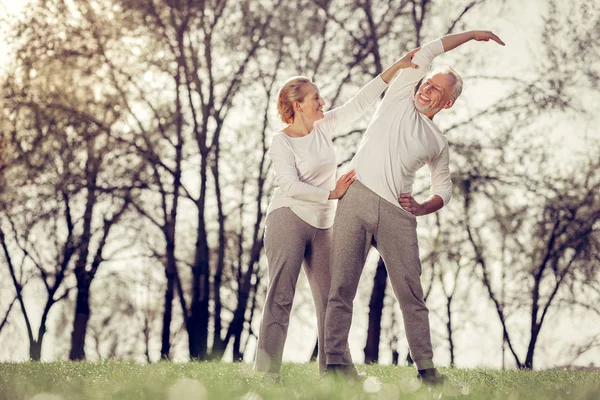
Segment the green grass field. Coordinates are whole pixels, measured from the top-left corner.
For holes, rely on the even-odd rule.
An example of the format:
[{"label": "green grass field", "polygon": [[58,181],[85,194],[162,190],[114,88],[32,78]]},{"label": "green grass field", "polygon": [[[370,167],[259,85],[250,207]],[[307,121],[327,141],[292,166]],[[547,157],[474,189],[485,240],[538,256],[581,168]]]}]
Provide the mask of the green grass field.
[{"label": "green grass field", "polygon": [[438,399],[452,397],[468,399],[575,399],[600,400],[600,371],[512,371],[441,369],[452,381],[452,387],[441,390],[424,388],[414,379],[416,372],[413,368],[385,366],[358,366],[359,370],[368,374],[370,378],[365,383],[354,383],[341,380],[319,379],[316,364],[285,364],[281,373],[285,381],[283,386],[265,385],[261,383],[261,375],[253,372],[250,365],[209,362],[179,364],[173,363],[161,363],[150,365],[114,362],[92,363],[56,362],[52,363],[0,363],[0,399],[18,400],[119,399],[189,399],[193,400],[218,399],[256,400],[279,399],[342,399],[346,400],[421,399]]}]

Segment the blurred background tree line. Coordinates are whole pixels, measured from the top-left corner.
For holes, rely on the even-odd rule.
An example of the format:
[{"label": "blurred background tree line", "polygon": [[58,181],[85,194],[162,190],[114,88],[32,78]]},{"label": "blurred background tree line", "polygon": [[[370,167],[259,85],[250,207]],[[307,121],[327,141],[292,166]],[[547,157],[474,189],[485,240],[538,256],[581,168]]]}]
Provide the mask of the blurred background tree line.
[{"label": "blurred background tree line", "polygon": [[[408,50],[448,33],[471,29],[493,29],[500,14],[521,7],[514,0],[168,0],[32,0],[20,18],[2,22],[12,50],[0,86],[0,246],[0,341],[4,359],[15,359],[26,347],[29,359],[132,359],[153,362],[163,359],[252,360],[267,280],[262,240],[266,208],[274,186],[267,153],[271,135],[281,126],[275,113],[278,86],[291,75],[311,76],[331,108],[342,104],[367,81]],[[451,144],[454,200],[440,212],[420,219],[423,276],[438,356],[459,367],[472,342],[480,340],[489,347],[477,350],[501,358],[501,367],[533,368],[539,352],[566,354],[566,363],[600,350],[600,149],[596,110],[600,103],[600,4],[581,0],[568,3],[539,0],[540,24],[534,37],[523,38],[526,57],[508,66],[499,59],[512,45],[500,29],[495,31],[509,44],[501,52],[482,45],[469,45],[442,58],[462,74],[467,89],[453,111],[438,122]],[[362,324],[365,362],[380,362],[380,354],[391,354],[392,363],[409,363],[397,305],[388,287],[384,262],[371,258],[357,300],[366,306]],[[333,138],[342,172],[350,159],[370,118]],[[294,315],[309,325],[315,321],[301,286]],[[570,325],[567,315],[589,322],[593,328],[575,335],[560,333]],[[422,170],[416,185],[418,196],[425,197],[429,176]],[[315,346],[316,334],[305,347],[308,361]],[[545,336],[553,349],[539,345]]]}]

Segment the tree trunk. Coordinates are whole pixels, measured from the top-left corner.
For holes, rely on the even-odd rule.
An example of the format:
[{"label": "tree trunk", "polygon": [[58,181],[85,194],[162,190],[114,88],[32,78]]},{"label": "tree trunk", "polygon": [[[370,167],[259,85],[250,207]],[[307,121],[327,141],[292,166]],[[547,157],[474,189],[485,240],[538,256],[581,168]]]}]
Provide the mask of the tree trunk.
[{"label": "tree trunk", "polygon": [[[245,319],[245,314],[247,307],[248,303],[249,295],[247,291],[242,290],[238,295],[238,305],[234,314],[234,316],[229,328],[225,341],[225,345],[230,341],[233,336],[234,342],[233,357],[234,361],[237,361],[239,357],[239,354],[236,354],[236,343],[238,344],[237,353],[239,353],[239,346],[238,339],[241,335],[243,331],[243,326]],[[249,276],[244,278],[249,279]]]},{"label": "tree trunk", "polygon": [[213,344],[211,351],[211,359],[219,359],[222,357],[225,350],[221,335],[222,333],[222,321],[221,316],[222,306],[220,290],[221,284],[221,274],[218,270],[214,277],[213,284],[214,307],[213,322],[214,320]]},{"label": "tree trunk", "polygon": [[379,348],[381,333],[381,322],[383,311],[387,278],[387,271],[382,258],[380,257],[377,267],[373,283],[373,289],[371,295],[369,306],[369,316],[368,333],[366,343],[364,350],[365,360],[365,364],[377,363],[379,356]]},{"label": "tree trunk", "polygon": [[[222,324],[221,314],[222,308],[221,296],[220,292],[225,262],[226,239],[225,236],[225,215],[223,209],[223,204],[221,190],[219,167],[220,155],[220,149],[218,141],[218,136],[215,136],[214,149],[214,159],[212,169],[215,186],[215,195],[217,204],[218,226],[218,243],[216,269],[213,278],[212,286],[213,300],[213,345],[211,351],[211,358],[221,358],[224,351],[221,338]],[[240,206],[240,215],[244,211],[243,202]],[[242,188],[241,198],[244,199],[244,192],[245,184]],[[240,240],[239,246],[243,249],[243,241]]]},{"label": "tree trunk", "polygon": [[174,246],[167,244],[167,266],[165,270],[167,281],[165,296],[161,343],[161,359],[168,360],[170,356],[170,337],[172,314],[174,294],[174,289],[176,276],[174,255],[172,250]]},{"label": "tree trunk", "polygon": [[85,271],[82,276],[77,276],[78,288],[76,302],[75,318],[73,325],[73,330],[71,340],[71,348],[69,356],[69,360],[83,360],[86,358],[85,353],[85,341],[87,330],[87,326],[90,316],[89,298],[90,294],[89,290],[91,282],[85,275]]},{"label": "tree trunk", "polygon": [[240,334],[236,334],[233,345],[233,362],[239,362],[243,361],[243,354],[241,351],[241,338],[243,331],[243,322],[242,324],[242,328],[239,333]]},{"label": "tree trunk", "polygon": [[[95,203],[97,199],[95,189],[97,182],[98,170],[100,166],[100,158],[94,158],[95,136],[87,142],[86,181],[87,197],[85,211],[83,217],[83,230],[78,248],[78,256],[75,267],[75,274],[77,282],[77,288],[76,305],[71,342],[71,347],[69,357],[70,360],[81,360],[85,359],[85,339],[88,321],[90,316],[89,297],[89,290],[93,277],[93,273],[86,272],[86,266],[89,253],[92,233],[92,221]],[[100,252],[102,247],[100,243]]]},{"label": "tree trunk", "polygon": [[450,358],[450,366],[453,367],[455,366],[455,362],[454,345],[453,340],[452,319],[451,306],[452,298],[450,295],[447,299],[447,318],[448,316],[447,325],[447,329],[449,346]]},{"label": "tree trunk", "polygon": [[[43,342],[47,328],[46,324],[48,315],[51,308],[55,303],[53,299],[55,294],[56,289],[52,288],[48,293],[48,299],[41,316],[40,321],[40,325],[38,331],[37,340],[30,340],[30,359],[34,361],[40,361]],[[57,282],[56,287],[58,287],[64,276],[59,273],[57,276]]]},{"label": "tree trunk", "polygon": [[188,329],[189,351],[190,359],[195,360],[207,360],[208,327],[210,315],[209,312],[209,265],[208,261],[209,255],[209,250],[206,241],[206,235],[203,231],[204,222],[201,220],[202,227],[199,231],[196,247],[196,257],[193,270],[193,296],[191,304],[191,308],[190,319]]},{"label": "tree trunk", "polygon": [[537,323],[534,322],[534,326],[532,328],[531,337],[526,356],[524,367],[526,369],[533,370],[533,363],[535,350],[538,337],[539,337],[540,327]]},{"label": "tree trunk", "polygon": [[39,361],[41,360],[41,356],[42,344],[43,337],[41,337],[37,340],[30,341],[30,347],[29,356],[31,361]]},{"label": "tree trunk", "polygon": [[[244,325],[246,312],[251,294],[252,287],[251,283],[257,259],[253,258],[254,262],[251,262],[246,274],[242,277],[238,291],[238,303],[234,313],[233,318],[229,326],[224,342],[225,348],[234,337],[233,352],[234,361],[238,360],[240,356],[239,351],[240,353],[239,347]],[[254,248],[253,252],[257,252],[257,247]]]}]

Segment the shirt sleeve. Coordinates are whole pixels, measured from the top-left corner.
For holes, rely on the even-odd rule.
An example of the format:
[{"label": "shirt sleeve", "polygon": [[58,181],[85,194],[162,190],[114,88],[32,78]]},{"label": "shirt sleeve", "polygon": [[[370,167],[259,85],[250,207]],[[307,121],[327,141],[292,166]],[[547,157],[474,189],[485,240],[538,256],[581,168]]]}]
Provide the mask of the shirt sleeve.
[{"label": "shirt sleeve", "polygon": [[354,122],[363,115],[366,110],[377,101],[387,85],[379,75],[363,87],[359,92],[343,105],[325,113],[323,118],[315,123],[320,126],[324,133],[331,137],[336,132],[346,129]]},{"label": "shirt sleeve", "polygon": [[412,62],[420,66],[418,69],[410,68],[405,68],[400,71],[392,81],[387,91],[383,101],[402,96],[411,96],[416,85],[426,74],[429,70],[433,59],[444,52],[442,41],[438,39],[423,46],[414,56]]},{"label": "shirt sleeve", "polygon": [[329,190],[310,185],[300,180],[297,169],[296,169],[294,152],[288,143],[282,138],[274,135],[268,154],[273,163],[276,183],[283,193],[290,197],[300,200],[317,203],[326,203],[330,194]]},{"label": "shirt sleeve", "polygon": [[431,184],[430,191],[432,195],[437,195],[441,197],[445,206],[450,201],[452,194],[452,185],[449,168],[449,151],[447,143],[443,148],[439,155],[428,163],[431,176]]}]

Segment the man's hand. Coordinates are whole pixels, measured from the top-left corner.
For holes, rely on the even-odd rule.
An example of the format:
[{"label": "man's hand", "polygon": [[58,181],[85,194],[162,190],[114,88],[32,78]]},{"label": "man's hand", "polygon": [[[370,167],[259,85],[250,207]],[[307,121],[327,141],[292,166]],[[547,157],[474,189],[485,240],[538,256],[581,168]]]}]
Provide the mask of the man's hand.
[{"label": "man's hand", "polygon": [[438,195],[432,195],[426,200],[422,203],[417,202],[410,193],[404,193],[400,195],[399,202],[403,209],[412,214],[416,216],[420,216],[425,215],[436,212],[443,207],[444,203],[442,198]]},{"label": "man's hand", "polygon": [[422,205],[415,200],[410,193],[402,193],[399,198],[400,204],[404,210],[416,216],[423,215]]},{"label": "man's hand", "polygon": [[474,30],[460,33],[450,34],[441,38],[445,53],[471,40],[482,41],[486,41],[492,40],[503,46],[505,45],[503,41],[500,38],[490,31],[484,31]]},{"label": "man's hand", "polygon": [[489,31],[473,31],[473,39],[477,41],[483,41],[488,42],[486,41],[492,40],[503,46],[506,44],[496,35],[493,32]]}]

